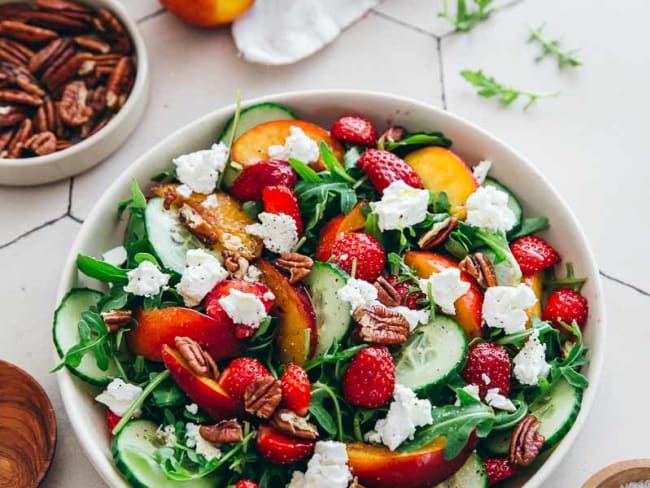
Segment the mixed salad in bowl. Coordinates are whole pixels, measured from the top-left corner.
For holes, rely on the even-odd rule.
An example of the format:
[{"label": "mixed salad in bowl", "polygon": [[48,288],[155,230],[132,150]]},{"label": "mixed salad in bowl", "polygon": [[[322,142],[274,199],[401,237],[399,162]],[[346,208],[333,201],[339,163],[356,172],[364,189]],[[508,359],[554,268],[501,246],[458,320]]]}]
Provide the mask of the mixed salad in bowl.
[{"label": "mixed salad in bowl", "polygon": [[571,262],[538,234],[550,225],[544,216],[527,216],[515,194],[489,174],[499,162],[482,161],[471,168],[451,149],[452,141],[439,132],[409,132],[408,128],[390,126],[382,133],[361,115],[342,115],[328,130],[299,118],[287,107],[265,102],[236,112],[213,147],[177,156],[145,192],[134,179],[131,199],[116,204],[119,218],[127,221],[123,244],[98,256],[78,255],[78,271],[105,284],[101,289],[74,288],[63,298],[54,316],[53,339],[63,367],[97,389],[95,400],[105,412],[115,465],[133,486],[146,487],[378,488],[481,487],[498,484],[537,467],[574,424],[588,380],[579,372],[589,359],[581,334],[588,320],[588,302],[579,292],[585,280],[575,276]]}]

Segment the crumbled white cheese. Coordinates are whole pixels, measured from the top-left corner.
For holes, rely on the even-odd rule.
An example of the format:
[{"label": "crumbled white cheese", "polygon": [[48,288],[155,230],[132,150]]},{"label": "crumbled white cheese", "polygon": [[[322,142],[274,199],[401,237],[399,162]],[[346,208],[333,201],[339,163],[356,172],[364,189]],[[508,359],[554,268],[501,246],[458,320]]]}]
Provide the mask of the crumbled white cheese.
[{"label": "crumbled white cheese", "polygon": [[525,311],[537,302],[537,298],[531,289],[526,284],[520,284],[516,287],[502,286],[496,286],[490,287],[485,291],[482,313],[483,318],[489,327],[496,328],[502,328],[507,335],[525,330],[528,317]]},{"label": "crumbled white cheese", "polygon": [[145,260],[138,265],[138,267],[132,270],[127,273],[128,283],[124,288],[125,291],[134,295],[148,297],[156,295],[166,286],[170,278],[170,276],[160,271],[152,262]]},{"label": "crumbled white cheese", "polygon": [[223,308],[227,315],[232,319],[234,323],[239,324],[247,325],[251,327],[259,327],[260,323],[267,315],[265,307],[261,300],[255,294],[243,292],[237,289],[231,288],[229,294],[219,299],[219,303]]},{"label": "crumbled white cheese", "polygon": [[483,373],[482,372],[481,377],[485,385],[489,385],[491,382],[491,378],[485,373]]},{"label": "crumbled white cheese", "polygon": [[250,265],[247,270],[245,275],[243,278],[244,281],[253,282],[258,282],[260,279],[261,275],[261,271],[256,266],[252,265]]},{"label": "crumbled white cheese", "polygon": [[493,408],[510,412],[514,412],[516,408],[509,398],[504,396],[499,393],[500,388],[492,388],[487,391],[485,398],[486,403]]},{"label": "crumbled white cheese", "polygon": [[332,441],[320,441],[316,443],[314,453],[308,463],[306,473],[295,471],[287,488],[347,488],[352,479],[352,475],[348,466],[348,457],[346,447],[344,443]]},{"label": "crumbled white cheese", "polygon": [[384,189],[381,200],[377,202],[370,203],[371,210],[378,216],[378,227],[383,231],[397,229],[402,229],[419,223],[425,220],[430,196],[428,190],[414,188],[408,185],[403,180],[396,180]]},{"label": "crumbled white cheese", "polygon": [[528,385],[537,385],[540,378],[546,378],[551,369],[545,358],[546,346],[539,341],[539,334],[538,330],[534,330],[523,347],[513,359],[513,372],[515,377],[521,384]]},{"label": "crumbled white cheese", "polygon": [[349,278],[345,286],[344,286],[337,291],[338,298],[346,302],[350,303],[350,312],[352,313],[358,307],[375,303],[377,299],[377,290],[372,284],[366,281],[354,278]]},{"label": "crumbled white cheese", "polygon": [[192,194],[192,190],[188,185],[182,184],[178,186],[177,185],[176,192],[177,194],[184,198],[189,198]]},{"label": "crumbled white cheese", "polygon": [[174,447],[178,441],[175,428],[173,425],[168,425],[164,426],[160,425],[156,432],[156,438],[166,446],[169,447]]},{"label": "crumbled white cheese", "polygon": [[221,450],[214,444],[208,441],[201,436],[199,430],[201,425],[190,423],[186,423],[186,446],[195,449],[196,453],[201,455],[208,461],[222,457],[221,456]]},{"label": "crumbled white cheese", "polygon": [[389,407],[389,410],[385,419],[381,419],[376,422],[374,430],[366,434],[366,440],[370,442],[380,442],[387,446],[390,450],[394,450],[407,439],[412,439],[417,427],[432,424],[432,406],[430,401],[426,399],[419,399],[411,389],[396,383],[393,396],[393,400]]},{"label": "crumbled white cheese", "polygon": [[[125,382],[119,378],[115,378],[112,382],[108,384],[106,390],[95,397],[96,401],[107,406],[111,412],[118,416],[123,416],[143,391],[141,387]],[[139,416],[140,409],[134,414]]]},{"label": "crumbled white cheese", "polygon": [[292,248],[298,243],[298,237],[296,223],[292,217],[283,213],[276,214],[263,212],[257,215],[261,223],[252,224],[246,227],[246,231],[262,239],[266,248],[271,251],[280,254],[291,252]]},{"label": "crumbled white cheese", "polygon": [[481,185],[484,183],[488,175],[489,170],[491,169],[492,163],[490,160],[483,160],[473,167],[473,175],[478,184]]},{"label": "crumbled white cheese", "polygon": [[218,201],[216,195],[212,193],[212,194],[208,195],[202,203],[201,202],[202,207],[207,208],[217,208],[218,206]]},{"label": "crumbled white cheese", "polygon": [[428,296],[430,293],[436,305],[440,307],[443,313],[448,314],[455,314],[455,301],[466,293],[470,287],[469,283],[460,279],[460,271],[456,268],[447,268],[439,273],[434,273],[425,279],[421,278],[418,283],[422,292]]},{"label": "crumbled white cheese", "polygon": [[492,186],[481,186],[473,194],[469,196],[466,203],[467,213],[466,223],[492,232],[509,230],[516,224],[516,217],[513,211],[508,205],[508,195]]},{"label": "crumbled white cheese", "polygon": [[416,310],[403,306],[399,306],[397,307],[392,307],[392,311],[393,310],[399,313],[405,317],[409,324],[409,330],[412,331],[420,324],[428,323],[430,318],[430,314],[429,310]]},{"label": "crumbled white cheese", "polygon": [[185,406],[185,410],[187,410],[190,414],[195,415],[198,413],[198,405],[194,403],[192,403]]},{"label": "crumbled white cheese", "polygon": [[[473,397],[478,400],[480,400],[479,387],[478,385],[474,384],[469,384],[460,389],[466,392]],[[459,406],[461,405],[460,399],[457,397],[456,401],[454,405]]]},{"label": "crumbled white cheese", "polygon": [[179,180],[193,191],[199,193],[207,194],[211,193],[214,189],[218,180],[220,173],[224,169],[229,153],[228,147],[224,143],[214,144],[209,150],[200,150],[177,157],[173,161],[176,166],[176,173]]},{"label": "crumbled white cheese", "polygon": [[244,248],[243,242],[239,236],[230,233],[224,232],[221,237],[223,244],[226,248],[231,250],[236,249],[240,249]]},{"label": "crumbled white cheese", "polygon": [[127,259],[127,252],[124,246],[121,245],[108,250],[102,254],[102,260],[107,263],[115,266],[120,267],[126,263]]},{"label": "crumbled white cheese", "polygon": [[290,134],[285,140],[284,145],[273,145],[268,147],[268,154],[270,158],[287,161],[291,158],[296,159],[306,164],[311,164],[319,159],[320,153],[318,145],[314,140],[307,136],[301,128],[296,126],[290,126]]},{"label": "crumbled white cheese", "polygon": [[186,306],[191,307],[198,305],[212,288],[218,283],[227,278],[228,274],[216,256],[203,249],[193,249],[186,252],[186,262],[180,282],[177,284],[176,289],[183,298]]}]

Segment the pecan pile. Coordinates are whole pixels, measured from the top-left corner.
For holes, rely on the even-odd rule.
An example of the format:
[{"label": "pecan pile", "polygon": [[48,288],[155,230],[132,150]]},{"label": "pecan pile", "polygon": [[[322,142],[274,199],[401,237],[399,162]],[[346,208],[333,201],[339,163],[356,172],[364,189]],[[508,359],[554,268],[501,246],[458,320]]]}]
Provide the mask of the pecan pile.
[{"label": "pecan pile", "polygon": [[94,10],[82,4],[64,0],[34,0],[33,3],[17,2],[0,5],[0,158],[23,158],[44,155],[63,150],[91,136],[103,128],[122,107],[130,93],[135,80],[135,69],[133,44],[125,28],[113,14],[106,10]]}]

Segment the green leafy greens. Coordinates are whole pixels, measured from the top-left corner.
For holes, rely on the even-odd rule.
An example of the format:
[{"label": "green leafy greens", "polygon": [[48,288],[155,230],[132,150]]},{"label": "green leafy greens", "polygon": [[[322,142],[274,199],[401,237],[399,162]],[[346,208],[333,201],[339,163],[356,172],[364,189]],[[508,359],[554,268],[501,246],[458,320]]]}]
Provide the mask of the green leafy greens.
[{"label": "green leafy greens", "polygon": [[554,96],[558,93],[544,93],[527,91],[507,86],[497,81],[495,78],[485,75],[482,70],[463,70],[460,75],[469,83],[478,89],[477,94],[482,97],[489,98],[496,97],[501,105],[505,107],[509,106],[517,100],[523,97],[527,98],[524,108],[525,111],[539,99]]}]

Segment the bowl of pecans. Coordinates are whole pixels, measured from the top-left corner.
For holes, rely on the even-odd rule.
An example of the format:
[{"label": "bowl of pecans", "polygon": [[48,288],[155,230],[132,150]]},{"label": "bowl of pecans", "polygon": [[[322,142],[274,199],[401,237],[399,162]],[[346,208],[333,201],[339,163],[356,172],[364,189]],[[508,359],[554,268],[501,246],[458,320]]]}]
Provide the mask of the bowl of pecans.
[{"label": "bowl of pecans", "polygon": [[15,185],[35,185],[54,181],[75,175],[102,161],[126,139],[142,116],[148,97],[148,61],[144,43],[135,25],[117,0],[32,0],[15,2],[0,0],[0,184]]}]

